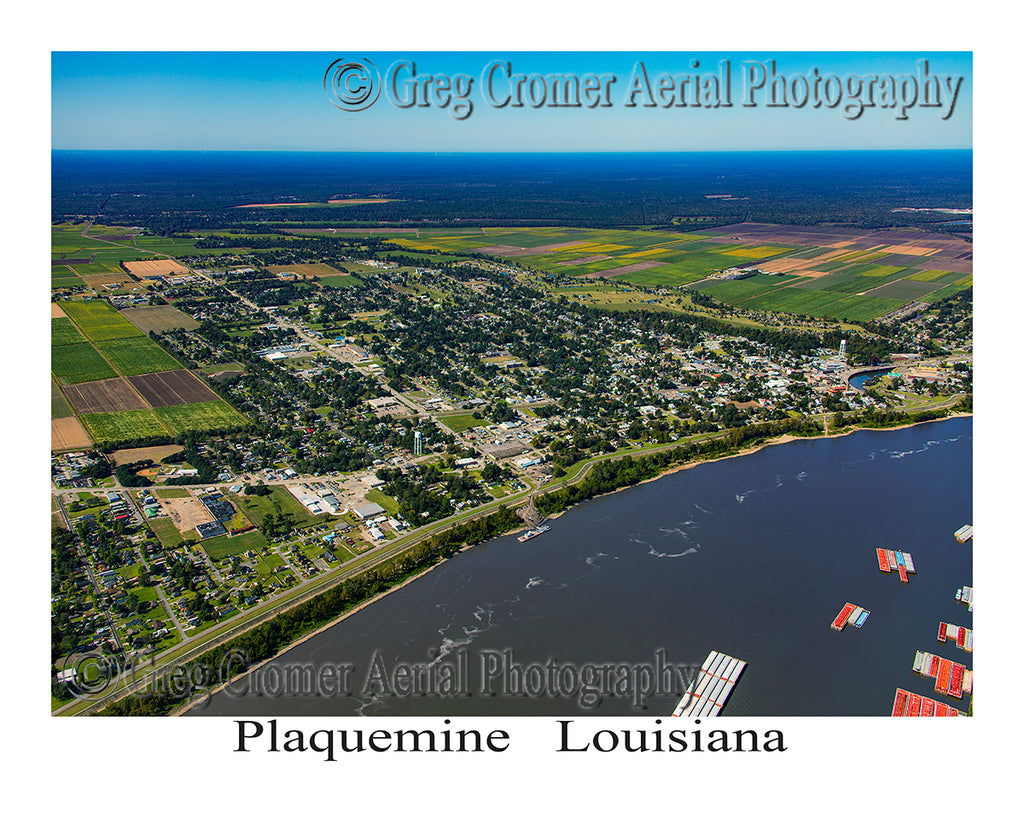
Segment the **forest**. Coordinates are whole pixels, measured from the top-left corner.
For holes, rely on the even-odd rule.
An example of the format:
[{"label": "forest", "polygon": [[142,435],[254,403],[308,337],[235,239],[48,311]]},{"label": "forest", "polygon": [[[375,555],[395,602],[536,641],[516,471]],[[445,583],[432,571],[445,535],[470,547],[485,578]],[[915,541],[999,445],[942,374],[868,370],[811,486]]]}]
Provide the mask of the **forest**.
[{"label": "forest", "polygon": [[[891,151],[644,154],[404,154],[173,152],[56,152],[52,154],[52,214],[55,221],[98,217],[98,223],[141,225],[161,234],[201,229],[246,229],[264,232],[279,226],[384,225],[480,226],[485,225],[606,227],[643,226],[682,231],[741,221],[842,225],[855,227],[918,226],[934,231],[970,232],[964,217],[926,210],[896,212],[895,208],[970,208],[972,204],[972,156],[970,151]],[[361,204],[328,204],[331,199],[361,197]]]}]

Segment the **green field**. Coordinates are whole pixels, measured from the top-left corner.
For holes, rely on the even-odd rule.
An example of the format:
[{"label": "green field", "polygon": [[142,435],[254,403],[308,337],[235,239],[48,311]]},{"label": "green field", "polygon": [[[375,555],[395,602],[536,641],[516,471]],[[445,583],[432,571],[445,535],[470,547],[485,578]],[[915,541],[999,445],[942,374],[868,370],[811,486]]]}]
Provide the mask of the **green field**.
[{"label": "green field", "polygon": [[253,549],[264,549],[269,545],[264,537],[259,531],[251,531],[235,536],[223,535],[201,540],[200,544],[212,560],[220,560]]},{"label": "green field", "polygon": [[966,288],[956,284],[952,284],[928,294],[919,300],[927,303],[934,303],[957,293]]},{"label": "green field", "polygon": [[164,499],[183,498],[190,497],[191,493],[188,489],[180,487],[168,487],[152,490],[153,494],[159,499]]},{"label": "green field", "polygon": [[775,290],[779,286],[777,282],[763,281],[759,277],[753,279],[731,280],[718,280],[697,284],[693,289],[699,290],[728,305],[733,305],[743,301]]},{"label": "green field", "polygon": [[116,373],[90,343],[66,344],[52,351],[51,358],[51,370],[62,384],[73,384],[115,377]]},{"label": "green field", "polygon": [[794,288],[784,288],[761,295],[743,302],[743,307],[748,308],[822,316],[831,314],[824,309],[846,299],[845,295],[823,291],[811,291]]},{"label": "green field", "polygon": [[303,527],[322,521],[313,515],[285,488],[281,486],[272,486],[268,495],[263,496],[225,493],[226,497],[239,508],[243,510],[254,525],[260,525],[265,514],[276,515],[280,512],[291,516],[295,526]]},{"label": "green field", "polygon": [[154,412],[175,432],[198,431],[240,426],[248,423],[247,419],[221,400],[154,408]]},{"label": "green field", "polygon": [[843,271],[845,273],[872,278],[887,277],[900,272],[906,271],[906,267],[899,267],[888,265],[857,264]]},{"label": "green field", "polygon": [[56,382],[51,379],[51,419],[58,418],[65,418],[74,415],[73,410],[65,397]]},{"label": "green field", "polygon": [[378,504],[386,510],[388,514],[393,515],[397,513],[399,508],[398,502],[393,498],[375,489],[369,489],[365,495],[366,502],[373,502]]},{"label": "green field", "polygon": [[485,418],[478,419],[474,418],[471,412],[463,415],[446,416],[439,419],[441,422],[455,433],[460,433],[475,426],[488,426],[491,422]]},{"label": "green field", "polygon": [[96,346],[122,375],[131,376],[182,368],[181,364],[164,351],[153,341],[145,336],[138,336],[97,343]]},{"label": "green field", "polygon": [[92,300],[75,302],[61,302],[60,306],[64,311],[82,330],[93,341],[104,341],[141,335],[141,331],[123,317],[104,301]]},{"label": "green field", "polygon": [[333,276],[323,276],[319,278],[320,284],[326,287],[339,288],[354,287],[362,285],[363,281],[359,277],[350,275],[335,275]]},{"label": "green field", "polygon": [[184,541],[179,531],[170,519],[166,517],[160,517],[149,520],[147,524],[162,544],[167,548],[175,548]]},{"label": "green field", "polygon": [[871,291],[870,296],[894,299],[904,301],[915,301],[940,287],[936,282],[923,282],[904,279],[890,283]]},{"label": "green field", "polygon": [[81,419],[95,442],[101,443],[128,440],[146,436],[167,435],[168,431],[152,410],[130,410],[126,411],[101,413],[89,413],[82,415]]},{"label": "green field", "polygon": [[57,347],[72,344],[86,343],[87,339],[83,336],[71,319],[67,318],[51,318],[51,347]]},{"label": "green field", "polygon": [[954,274],[947,271],[929,269],[917,273],[908,277],[909,280],[916,281],[927,282],[940,281],[951,276],[955,278],[959,274]]}]

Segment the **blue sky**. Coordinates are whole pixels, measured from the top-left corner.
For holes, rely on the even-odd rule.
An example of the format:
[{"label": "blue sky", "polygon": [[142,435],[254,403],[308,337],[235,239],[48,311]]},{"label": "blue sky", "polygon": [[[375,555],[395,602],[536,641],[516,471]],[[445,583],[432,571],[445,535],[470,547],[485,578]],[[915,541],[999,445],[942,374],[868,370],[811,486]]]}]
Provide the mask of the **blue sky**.
[{"label": "blue sky", "polygon": [[[52,148],[59,149],[430,151],[620,151],[904,148],[969,148],[972,144],[972,60],[969,52],[860,53],[856,52],[399,52],[53,52],[52,57]],[[869,108],[856,120],[846,118],[840,107],[769,107],[763,90],[753,92],[754,107],[744,107],[747,64],[775,62],[778,76],[812,78],[815,68],[821,76],[917,76],[921,59],[927,59],[932,75],[963,77],[953,114],[943,121],[940,108],[911,107],[901,122],[893,109]],[[615,76],[607,95],[611,107],[556,109],[545,106],[493,107],[483,93],[483,70],[495,61],[510,63],[512,73],[546,76],[554,73]],[[720,60],[730,60],[732,107],[644,107],[645,93],[634,96],[635,107],[626,106],[638,63],[643,63],[655,93],[658,75],[718,74]],[[417,75],[462,75],[474,81],[466,97],[473,105],[472,113],[459,120],[436,103],[399,108],[388,89],[389,70],[400,61],[415,63]],[[332,106],[322,85],[326,69],[339,58],[372,61],[381,76],[382,92],[373,107],[355,113]],[[402,69],[397,88],[407,95],[408,69]],[[497,83],[495,97],[503,99],[509,88],[508,80]]]}]

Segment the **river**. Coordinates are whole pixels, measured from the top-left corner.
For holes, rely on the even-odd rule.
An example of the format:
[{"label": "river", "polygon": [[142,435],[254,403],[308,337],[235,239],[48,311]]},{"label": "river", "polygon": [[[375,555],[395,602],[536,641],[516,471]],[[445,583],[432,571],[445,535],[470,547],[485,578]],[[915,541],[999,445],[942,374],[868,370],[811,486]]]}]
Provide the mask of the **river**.
[{"label": "river", "polygon": [[[685,470],[584,503],[550,522],[551,531],[523,544],[512,534],[472,548],[283,654],[259,680],[269,695],[255,695],[256,680],[236,682],[234,694],[221,692],[191,714],[238,715],[666,715],[674,708],[678,695],[652,696],[638,709],[626,687],[616,697],[607,676],[600,704],[582,701],[570,675],[528,695],[503,696],[518,666],[593,668],[607,664],[656,668],[658,652],[672,664],[698,664],[714,649],[749,663],[723,713],[727,715],[888,715],[896,687],[931,696],[966,711],[968,701],[935,696],[933,683],[911,671],[915,650],[925,650],[971,666],[970,654],[935,639],[939,620],[972,628],[972,614],[954,599],[958,587],[972,584],[972,543],[956,543],[952,532],[972,519],[972,418],[956,418],[892,431],[859,431],[840,437],[792,442]],[[347,696],[278,696],[281,669],[310,663],[319,668],[349,665]],[[374,673],[433,661],[435,675],[450,669],[462,683],[441,685],[440,694],[382,695]],[[876,545],[911,552],[917,571],[906,585],[877,569]],[[872,612],[864,627],[835,632],[828,626],[847,600]],[[490,696],[483,695],[486,664],[512,675],[489,678]],[[458,678],[460,662],[470,671]]]}]

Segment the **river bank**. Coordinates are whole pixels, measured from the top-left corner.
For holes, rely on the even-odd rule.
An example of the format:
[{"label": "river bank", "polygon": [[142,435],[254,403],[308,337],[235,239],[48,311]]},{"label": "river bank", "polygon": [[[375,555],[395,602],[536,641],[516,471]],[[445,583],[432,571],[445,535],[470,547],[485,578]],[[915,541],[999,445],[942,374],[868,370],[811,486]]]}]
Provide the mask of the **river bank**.
[{"label": "river bank", "polygon": [[[970,625],[969,614],[952,599],[955,588],[972,582],[970,549],[952,539],[952,532],[971,517],[971,422],[962,415],[932,433],[918,424],[885,430],[893,435],[774,440],[745,454],[706,461],[704,471],[680,470],[580,503],[541,537],[524,546],[506,534],[443,561],[386,594],[378,595],[350,622],[295,641],[288,652],[279,652],[270,679],[290,669],[348,663],[358,668],[351,694],[337,698],[299,698],[261,693],[258,674],[248,696],[227,693],[193,714],[344,715],[453,715],[573,713],[574,702],[380,698],[357,684],[370,656],[381,652],[387,666],[433,661],[449,665],[464,653],[472,671],[474,659],[511,649],[517,662],[545,664],[546,658],[587,663],[649,661],[660,647],[675,661],[700,662],[712,648],[751,662],[733,706],[748,715],[888,713],[894,684],[915,691],[910,664],[922,640],[934,640],[934,618]],[[906,587],[879,573],[873,548],[880,544],[913,552],[919,572]],[[837,638],[827,626],[846,599],[873,611],[868,626]],[[603,715],[635,713],[629,703],[611,702],[600,708]],[[652,705],[656,713],[669,713],[674,702]],[[848,650],[858,657],[855,669],[849,665]]]},{"label": "river bank", "polygon": [[[585,499],[590,500],[620,492],[644,484],[649,484],[674,474],[688,470],[700,465],[707,465],[751,455],[766,448],[802,440],[809,441],[845,437],[854,432],[872,428],[851,427],[835,434],[806,436],[785,434],[721,455],[691,461],[671,466],[651,477],[635,483],[624,485]],[[411,584],[444,564],[446,558],[431,563],[378,594],[359,603],[330,620],[291,641],[272,655],[251,666],[248,671],[255,670],[273,661],[363,610]],[[877,429],[881,432],[895,431],[955,417],[970,417],[970,413],[955,413],[943,418]],[[552,521],[583,504],[580,500],[549,516]],[[173,715],[179,715],[196,707],[187,703],[173,710]],[[525,524],[505,531],[500,535],[514,534],[526,529]],[[456,551],[463,552],[477,544],[465,544]],[[220,685],[214,691],[222,690],[224,686]]]}]

